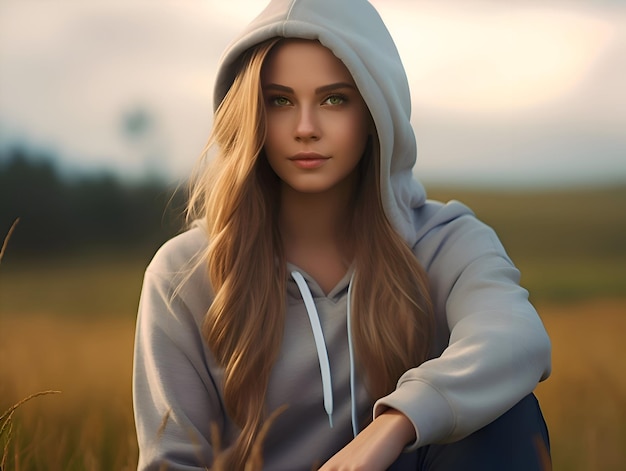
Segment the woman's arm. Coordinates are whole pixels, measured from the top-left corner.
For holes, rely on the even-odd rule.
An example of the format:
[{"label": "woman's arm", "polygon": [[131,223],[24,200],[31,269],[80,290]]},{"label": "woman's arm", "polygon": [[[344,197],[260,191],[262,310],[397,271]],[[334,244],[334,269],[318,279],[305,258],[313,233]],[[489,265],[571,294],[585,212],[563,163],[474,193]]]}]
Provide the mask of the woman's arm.
[{"label": "woman's arm", "polygon": [[172,295],[171,280],[147,270],[141,296],[136,333],[133,378],[133,399],[137,434],[140,453],[138,470],[174,469],[179,470],[201,470],[210,465],[213,458],[209,440],[212,421],[223,431],[224,423],[220,400],[210,374],[197,321],[179,297]]},{"label": "woman's arm", "polygon": [[374,420],[347,445],[322,466],[319,471],[329,471],[338,470],[347,471],[351,470],[368,471],[382,471],[388,468],[398,457],[406,445],[415,441],[415,430],[408,418],[396,410],[388,409]]},{"label": "woman's arm", "polygon": [[479,221],[458,203],[452,203],[440,210],[462,214],[433,226],[418,243],[417,251],[429,275],[436,313],[438,350],[434,358],[408,371],[400,378],[396,390],[376,402],[374,410],[375,417],[390,407],[403,412],[415,426],[416,439],[410,449],[432,443],[450,442],[463,438],[499,417],[535,388],[538,382],[549,375],[551,360],[550,342],[541,320],[528,300],[528,292],[519,285],[519,273],[509,258],[493,230]]},{"label": "woman's arm", "polygon": [[[492,229],[477,220],[466,209],[464,216],[448,218],[443,215],[437,224],[435,217],[429,232],[420,241],[419,251],[430,279],[438,329],[434,358],[408,371],[400,378],[396,390],[375,402],[373,423],[329,461],[321,470],[351,469],[352,463],[363,464],[362,470],[385,470],[403,450],[409,450],[432,443],[450,442],[463,438],[494,420],[534,389],[538,381],[546,378],[550,371],[550,342],[542,323],[528,299],[528,293],[519,286],[519,273],[510,260]],[[462,212],[457,208],[447,207],[447,211]]]}]

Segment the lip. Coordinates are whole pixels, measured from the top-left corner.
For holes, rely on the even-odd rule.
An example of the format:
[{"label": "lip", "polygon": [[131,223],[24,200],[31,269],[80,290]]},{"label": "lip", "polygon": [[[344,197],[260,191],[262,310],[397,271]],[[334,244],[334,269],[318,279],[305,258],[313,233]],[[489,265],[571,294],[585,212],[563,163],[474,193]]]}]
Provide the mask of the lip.
[{"label": "lip", "polygon": [[319,167],[323,165],[329,158],[329,157],[313,152],[301,152],[290,157],[289,160],[293,162],[297,167],[304,169],[314,169]]}]

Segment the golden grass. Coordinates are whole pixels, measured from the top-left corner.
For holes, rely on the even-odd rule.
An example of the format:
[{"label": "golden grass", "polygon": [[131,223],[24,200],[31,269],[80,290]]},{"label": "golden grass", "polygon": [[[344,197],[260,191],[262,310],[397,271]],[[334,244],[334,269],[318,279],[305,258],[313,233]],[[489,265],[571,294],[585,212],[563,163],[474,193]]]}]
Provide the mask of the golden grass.
[{"label": "golden grass", "polygon": [[112,319],[59,319],[42,314],[21,317],[1,316],[0,321],[0,358],[7,359],[0,364],[0,411],[35,391],[55,389],[63,392],[58,396],[42,398],[24,405],[14,415],[15,428],[8,462],[18,469],[64,470],[111,470],[136,469],[136,451],[131,402],[131,367],[134,324],[132,320]]},{"label": "golden grass", "polygon": [[47,390],[49,391],[43,391],[29,395],[12,406],[0,416],[0,437],[3,441],[3,446],[0,464],[0,470],[5,469],[8,456],[8,450],[13,434],[13,416],[19,407],[31,400],[37,397],[50,394],[58,394],[60,391]]},{"label": "golden grass", "polygon": [[[131,371],[134,318],[146,256],[88,255],[26,262],[7,257],[0,270],[0,415],[11,410],[11,422],[0,434],[0,456],[8,460],[2,470],[85,471],[136,469],[137,451],[131,405]],[[626,327],[626,279],[622,273],[626,257],[624,249],[626,186],[601,190],[497,194],[490,192],[431,191],[429,195],[443,199],[456,198],[469,204],[479,216],[495,227],[524,274],[522,281],[539,303],[538,308],[553,341],[553,376],[536,390],[550,429],[554,470],[626,470],[626,342],[623,338]],[[1,262],[15,223],[0,250]],[[62,394],[38,396],[51,389],[60,390]],[[580,225],[582,213],[586,224]]]},{"label": "golden grass", "polygon": [[16,227],[19,222],[19,218],[18,217],[12,224],[6,236],[4,237],[3,242],[0,248],[0,262],[1,262],[3,258],[10,239]]},{"label": "golden grass", "polygon": [[573,470],[626,470],[626,373],[626,342],[623,335],[626,330],[626,300],[597,300],[570,304],[538,306],[553,343],[553,376],[547,381],[539,385],[537,392],[550,428],[553,450],[554,469]]},{"label": "golden grass", "polygon": [[[13,440],[9,448],[8,469],[19,471],[34,469],[55,471],[82,470],[130,470],[136,467],[137,452],[132,415],[130,388],[134,319],[117,316],[106,318],[54,317],[43,313],[15,316],[3,314],[0,318],[0,412],[34,392],[52,389],[64,391],[60,395],[41,397],[22,406],[14,414]],[[554,470],[620,470],[626,468],[626,380],[625,370],[626,346],[622,333],[626,331],[626,300],[597,300],[568,305],[546,304],[537,306],[553,341],[553,376],[536,390],[551,432]]]}]

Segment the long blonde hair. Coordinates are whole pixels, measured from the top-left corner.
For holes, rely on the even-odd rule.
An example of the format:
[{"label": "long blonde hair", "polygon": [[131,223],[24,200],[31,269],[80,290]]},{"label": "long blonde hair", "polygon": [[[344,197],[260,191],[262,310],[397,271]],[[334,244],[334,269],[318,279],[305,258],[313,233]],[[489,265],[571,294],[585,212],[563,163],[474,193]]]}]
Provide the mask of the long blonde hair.
[{"label": "long blonde hair", "polygon": [[[203,155],[208,159],[208,149],[216,148],[216,155],[196,173],[190,184],[188,219],[202,218],[206,221],[210,240],[206,256],[214,299],[204,321],[203,334],[211,351],[224,370],[224,399],[227,414],[242,430],[231,452],[231,469],[242,469],[267,413],[264,407],[269,376],[280,349],[284,330],[286,277],[285,261],[278,225],[279,182],[263,154],[265,131],[265,112],[260,78],[265,56],[280,39],[273,39],[254,47],[243,56],[233,83],[216,112],[212,135]],[[404,371],[421,363],[427,358],[432,327],[432,311],[425,273],[405,242],[391,226],[383,212],[379,184],[378,140],[374,134],[360,163],[361,179],[356,193],[351,228],[357,270],[353,284],[353,332],[356,356],[366,378],[372,397],[377,398],[392,391],[399,377]]]}]

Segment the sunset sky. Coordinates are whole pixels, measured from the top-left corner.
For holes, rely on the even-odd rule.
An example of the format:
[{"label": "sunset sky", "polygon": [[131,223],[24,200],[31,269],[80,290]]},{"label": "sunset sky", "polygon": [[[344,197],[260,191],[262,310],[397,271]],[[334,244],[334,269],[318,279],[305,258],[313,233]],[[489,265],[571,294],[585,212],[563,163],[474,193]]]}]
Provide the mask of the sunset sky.
[{"label": "sunset sky", "polygon": [[[577,1],[373,0],[395,39],[406,68],[412,90],[413,122],[418,140],[417,176],[426,181],[474,185],[558,185],[626,181],[626,1]],[[68,172],[113,169],[134,178],[148,171],[176,179],[186,175],[203,146],[211,125],[211,93],[215,67],[222,51],[240,29],[262,9],[266,2],[257,0],[54,0],[0,0],[0,146],[8,146],[18,142],[53,153]],[[139,119],[141,126],[134,135],[126,131]]]}]

